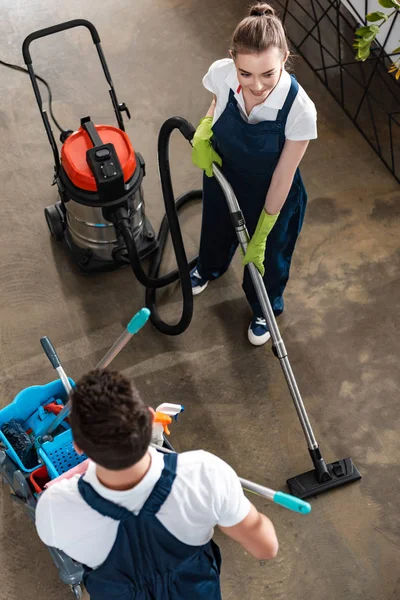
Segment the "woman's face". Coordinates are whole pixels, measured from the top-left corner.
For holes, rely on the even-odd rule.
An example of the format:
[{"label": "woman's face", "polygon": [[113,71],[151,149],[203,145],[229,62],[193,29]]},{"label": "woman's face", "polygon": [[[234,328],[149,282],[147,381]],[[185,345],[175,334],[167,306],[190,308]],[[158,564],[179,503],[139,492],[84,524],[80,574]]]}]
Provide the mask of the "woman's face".
[{"label": "woman's face", "polygon": [[278,82],[285,62],[287,58],[282,59],[282,51],[276,47],[272,47],[259,54],[237,54],[235,58],[235,65],[237,70],[238,80],[244,91],[246,91],[261,103],[268,95]]}]

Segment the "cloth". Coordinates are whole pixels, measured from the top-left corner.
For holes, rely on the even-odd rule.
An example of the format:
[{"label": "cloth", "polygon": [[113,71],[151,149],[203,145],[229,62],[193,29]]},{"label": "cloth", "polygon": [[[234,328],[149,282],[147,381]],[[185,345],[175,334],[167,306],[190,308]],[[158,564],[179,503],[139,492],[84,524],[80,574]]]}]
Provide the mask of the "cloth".
[{"label": "cloth", "polygon": [[[284,69],[277,85],[263,103],[254,107],[248,116],[246,112],[242,90],[237,77],[236,67],[232,59],[226,58],[213,63],[204,77],[203,86],[217,97],[217,101],[213,121],[214,126],[225,110],[229,101],[230,92],[234,92],[234,97],[238,105],[238,109],[242,119],[251,124],[255,124],[265,121],[275,121],[283,106],[291,85],[291,75]],[[312,140],[317,138],[317,115],[315,105],[300,85],[298,93],[288,114],[285,126],[285,138],[294,141]]]}]

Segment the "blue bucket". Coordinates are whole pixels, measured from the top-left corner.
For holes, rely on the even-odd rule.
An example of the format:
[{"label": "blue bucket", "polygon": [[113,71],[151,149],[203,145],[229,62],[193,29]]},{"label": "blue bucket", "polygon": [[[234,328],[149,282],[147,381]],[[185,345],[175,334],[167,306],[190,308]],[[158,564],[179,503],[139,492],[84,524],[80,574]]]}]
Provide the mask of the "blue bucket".
[{"label": "blue bucket", "polygon": [[[40,407],[54,401],[66,399],[66,393],[62,384],[58,379],[45,385],[39,386],[32,386],[21,391],[15,398],[11,404],[0,410],[0,428],[12,419],[22,422],[25,430],[32,428],[34,437],[38,437],[56,417],[53,413],[44,412],[40,419],[38,415]],[[40,466],[39,461],[37,465],[30,469],[25,467],[7,439],[0,430],[0,439],[6,449],[6,453],[23,472],[32,472]],[[66,423],[63,427],[70,428]],[[75,383],[70,379],[71,385]]]},{"label": "blue bucket", "polygon": [[64,432],[56,436],[53,441],[43,443],[37,450],[42,462],[46,465],[50,479],[55,479],[60,475],[71,469],[87,459],[86,454],[78,455],[73,446],[72,430],[69,429]]}]

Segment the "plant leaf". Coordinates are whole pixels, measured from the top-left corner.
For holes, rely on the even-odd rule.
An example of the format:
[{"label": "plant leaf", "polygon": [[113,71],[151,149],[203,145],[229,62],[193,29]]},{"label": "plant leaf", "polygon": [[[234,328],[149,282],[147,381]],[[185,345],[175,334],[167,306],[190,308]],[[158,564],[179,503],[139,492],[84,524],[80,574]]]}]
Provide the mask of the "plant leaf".
[{"label": "plant leaf", "polygon": [[366,15],[366,20],[369,22],[375,22],[383,20],[386,21],[388,20],[388,15],[380,11],[375,11],[377,12],[373,12]]},{"label": "plant leaf", "polygon": [[362,40],[366,42],[371,43],[376,37],[376,33],[372,32],[367,35],[363,36]]},{"label": "plant leaf", "polygon": [[387,8],[396,8],[396,4],[391,0],[378,0],[379,3],[382,7]]},{"label": "plant leaf", "polygon": [[361,37],[364,39],[373,39],[380,31],[380,30],[379,26],[375,25],[371,25],[367,26],[364,26],[360,28],[355,32],[357,36]]},{"label": "plant leaf", "polygon": [[376,25],[370,25],[369,27],[370,31],[376,33],[377,35],[380,31],[380,27]]},{"label": "plant leaf", "polygon": [[399,80],[400,76],[400,70],[399,68],[395,76],[396,80]]},{"label": "plant leaf", "polygon": [[369,57],[370,53],[370,48],[371,47],[367,46],[363,48],[359,48],[358,53],[358,58],[362,61],[364,61]]},{"label": "plant leaf", "polygon": [[363,26],[361,27],[355,31],[356,35],[361,36],[361,37],[370,32],[370,28],[373,27],[378,27],[376,26]]},{"label": "plant leaf", "polygon": [[363,49],[371,46],[371,40],[361,39],[358,42],[358,48],[362,50]]},{"label": "plant leaf", "polygon": [[394,49],[391,53],[392,54],[400,53],[400,45],[398,48]]}]

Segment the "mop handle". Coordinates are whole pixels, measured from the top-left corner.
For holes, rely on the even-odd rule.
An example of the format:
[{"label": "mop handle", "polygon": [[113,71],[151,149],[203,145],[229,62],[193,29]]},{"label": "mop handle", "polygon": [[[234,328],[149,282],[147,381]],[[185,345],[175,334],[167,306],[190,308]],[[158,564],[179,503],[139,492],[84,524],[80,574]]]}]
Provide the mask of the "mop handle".
[{"label": "mop handle", "polygon": [[[303,514],[309,514],[311,511],[311,505],[307,502],[289,494],[283,493],[285,492],[276,491],[261,485],[239,477],[239,479],[243,489],[272,501],[289,510]],[[151,444],[152,447],[163,453],[167,454],[174,453],[173,451],[155,444]]]},{"label": "mop handle", "polygon": [[268,499],[288,509],[302,514],[307,514],[311,512],[311,506],[309,503],[294,496],[280,491],[275,491],[271,489],[252,482],[243,478],[239,478],[242,486],[245,490]]},{"label": "mop handle", "polygon": [[130,321],[125,330],[96,366],[96,369],[104,369],[110,364],[126,345],[132,337],[134,335],[145,325],[150,316],[150,310],[147,308],[142,308]]},{"label": "mop handle", "polygon": [[[135,333],[137,333],[146,323],[150,315],[150,311],[146,308],[142,308],[131,320],[127,326],[124,332],[113,345],[96,367],[97,369],[104,368],[109,365],[124,347]],[[41,343],[45,352],[53,366],[57,371],[68,395],[72,389],[71,385],[62,368],[57,353],[48,338],[42,338]],[[68,415],[71,409],[71,400],[69,400],[51,424],[45,434],[50,435]],[[65,383],[61,376],[61,370],[65,377]],[[65,386],[67,381],[69,389]]]},{"label": "mop handle", "polygon": [[67,394],[68,395],[72,389],[71,384],[60,362],[59,358],[55,349],[49,338],[47,336],[40,338],[40,342],[45,353],[53,367],[56,371],[62,383]]}]

